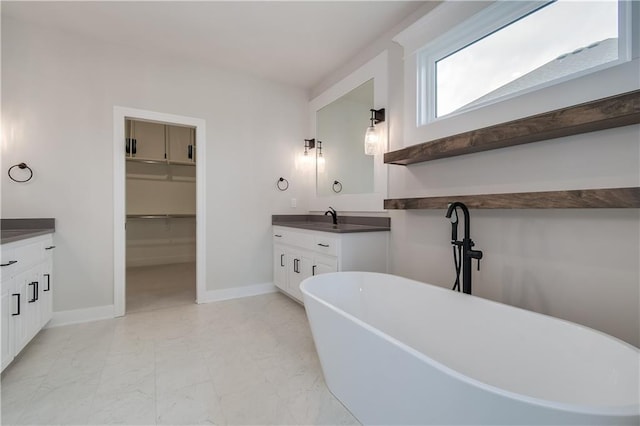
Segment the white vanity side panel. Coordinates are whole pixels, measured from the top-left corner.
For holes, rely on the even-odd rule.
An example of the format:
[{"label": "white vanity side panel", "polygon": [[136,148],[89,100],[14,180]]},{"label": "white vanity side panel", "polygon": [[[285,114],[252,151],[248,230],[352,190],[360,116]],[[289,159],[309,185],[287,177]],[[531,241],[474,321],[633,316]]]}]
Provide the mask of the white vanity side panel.
[{"label": "white vanity side panel", "polygon": [[389,231],[379,232],[349,233],[341,234],[341,256],[340,271],[365,271],[386,273],[388,270],[388,245]]}]

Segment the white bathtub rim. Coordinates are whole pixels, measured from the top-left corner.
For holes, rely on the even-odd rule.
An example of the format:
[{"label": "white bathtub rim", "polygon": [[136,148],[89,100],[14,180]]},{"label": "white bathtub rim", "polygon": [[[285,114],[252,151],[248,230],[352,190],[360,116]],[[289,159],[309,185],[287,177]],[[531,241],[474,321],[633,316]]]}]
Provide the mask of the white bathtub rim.
[{"label": "white bathtub rim", "polygon": [[[309,292],[306,288],[305,284],[317,277],[313,276],[301,281],[300,288],[305,297],[309,297],[338,314],[352,321],[378,336],[387,340],[392,344],[412,354],[437,369],[455,378],[471,385],[495,394],[530,404],[544,407],[560,411],[589,415],[620,417],[640,416],[640,404],[608,406],[596,406],[554,401],[530,396],[500,388],[465,375],[427,356],[419,351],[370,325],[358,318],[339,309]],[[577,327],[591,330],[604,336],[618,341],[638,352],[635,346],[600,331],[565,320],[547,315],[531,311],[514,306],[506,305],[526,312],[531,314],[540,315],[564,322]],[[368,272],[350,272],[339,272],[330,274],[363,274],[399,277],[416,283],[429,285],[443,291],[451,291],[444,288],[391,274]],[[482,299],[489,302],[505,305],[501,303],[487,299]],[[472,297],[478,296],[468,295]]]}]

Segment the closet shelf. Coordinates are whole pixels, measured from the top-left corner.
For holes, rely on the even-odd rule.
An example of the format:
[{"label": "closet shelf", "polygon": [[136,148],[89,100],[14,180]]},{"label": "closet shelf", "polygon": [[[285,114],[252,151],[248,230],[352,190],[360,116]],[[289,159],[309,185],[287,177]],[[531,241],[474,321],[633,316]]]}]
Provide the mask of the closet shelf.
[{"label": "closet shelf", "polygon": [[461,195],[391,199],[384,199],[384,209],[446,209],[449,203],[457,201],[466,204],[468,208],[481,209],[556,209],[579,208],[640,208],[640,187],[592,189],[513,193],[470,195]]},{"label": "closet shelf", "polygon": [[621,94],[508,122],[495,125],[434,140],[384,154],[384,164],[406,165],[438,159],[546,140],[640,123],[640,90]]},{"label": "closet shelf", "polygon": [[127,214],[127,219],[162,219],[183,218],[194,218],[197,216],[194,214]]}]

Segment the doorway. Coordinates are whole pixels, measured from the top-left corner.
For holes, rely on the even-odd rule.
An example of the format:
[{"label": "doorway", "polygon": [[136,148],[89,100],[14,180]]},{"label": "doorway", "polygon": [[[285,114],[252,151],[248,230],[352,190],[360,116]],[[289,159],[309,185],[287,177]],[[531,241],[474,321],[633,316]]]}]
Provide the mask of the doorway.
[{"label": "doorway", "polygon": [[114,106],[114,313],[116,317],[128,313],[193,302],[200,303],[205,299],[206,288],[205,241],[205,164],[206,152],[204,120],[149,111]]}]

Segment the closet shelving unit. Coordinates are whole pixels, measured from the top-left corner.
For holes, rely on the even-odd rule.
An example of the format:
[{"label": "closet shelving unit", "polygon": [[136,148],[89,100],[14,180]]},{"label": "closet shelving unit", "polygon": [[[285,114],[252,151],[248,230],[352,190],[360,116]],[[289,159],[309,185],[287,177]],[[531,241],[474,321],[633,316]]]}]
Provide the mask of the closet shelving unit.
[{"label": "closet shelving unit", "polygon": [[[195,129],[190,127],[135,120],[127,120],[126,126],[125,157],[127,164],[127,179],[140,180],[183,182],[187,183],[196,182],[195,172],[196,160],[196,152]],[[196,214],[183,214],[152,211],[144,214],[127,214],[127,219],[174,219],[195,218]]]},{"label": "closet shelving unit", "polygon": [[[640,90],[629,92],[569,107],[434,140],[383,154],[385,164],[406,165],[546,140],[640,123]],[[636,187],[617,188],[568,190],[496,194],[465,195],[387,199],[383,202],[385,209],[444,209],[452,200],[464,202],[471,208],[517,209],[556,208],[640,208],[640,188]]]}]

